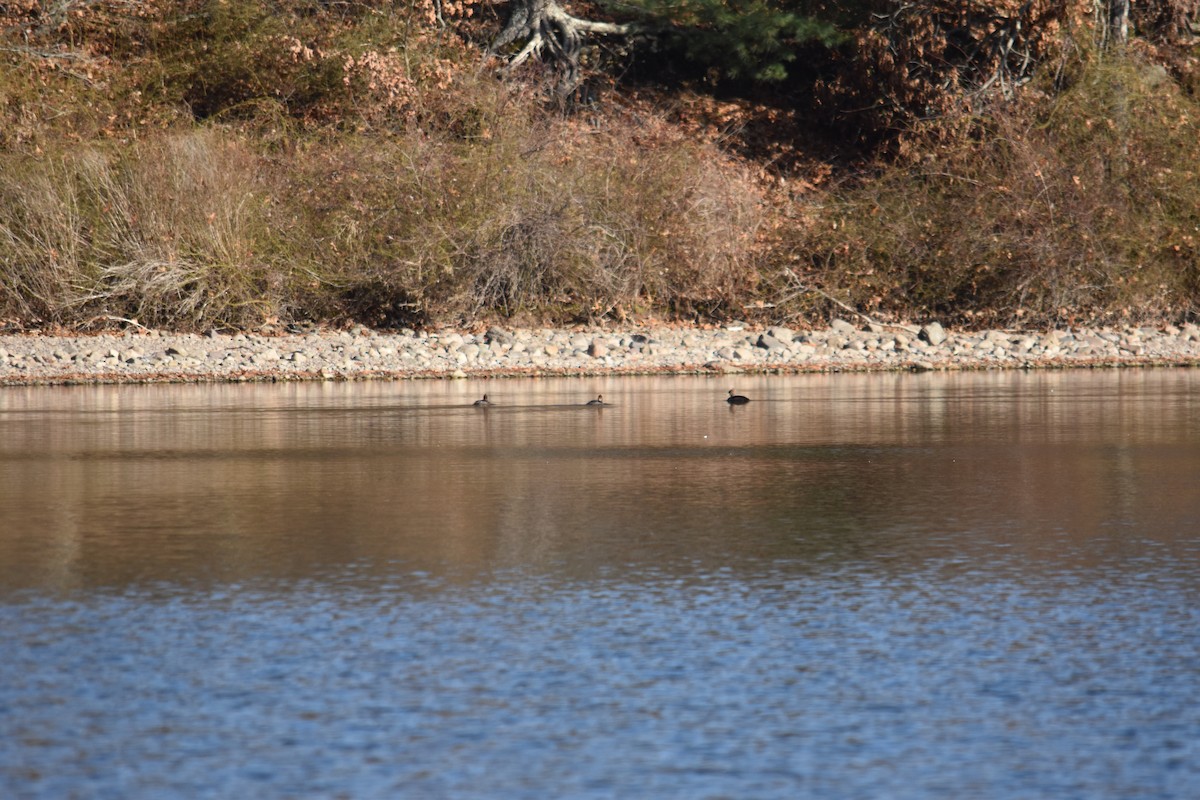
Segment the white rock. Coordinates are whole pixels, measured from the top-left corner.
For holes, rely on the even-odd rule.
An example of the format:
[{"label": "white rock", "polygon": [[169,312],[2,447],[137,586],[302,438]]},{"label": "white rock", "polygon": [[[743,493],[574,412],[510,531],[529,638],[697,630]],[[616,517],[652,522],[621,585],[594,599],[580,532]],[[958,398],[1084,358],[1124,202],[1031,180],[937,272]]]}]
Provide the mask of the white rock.
[{"label": "white rock", "polygon": [[946,341],[947,335],[941,324],[935,321],[927,324],[921,328],[920,335],[922,339],[935,346],[939,345]]}]

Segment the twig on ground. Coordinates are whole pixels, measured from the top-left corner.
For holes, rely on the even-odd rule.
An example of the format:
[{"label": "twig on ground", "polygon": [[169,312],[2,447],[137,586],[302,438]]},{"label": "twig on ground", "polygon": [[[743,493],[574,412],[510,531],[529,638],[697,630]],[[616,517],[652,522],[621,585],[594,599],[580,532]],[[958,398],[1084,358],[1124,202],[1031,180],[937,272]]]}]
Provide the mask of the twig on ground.
[{"label": "twig on ground", "polygon": [[109,315],[99,315],[83,322],[75,326],[78,328],[85,328],[98,321],[118,322],[134,326],[145,331],[150,331],[151,329],[141,324],[137,320]]},{"label": "twig on ground", "polygon": [[912,326],[901,323],[891,323],[878,321],[869,315],[859,311],[841,300],[818,288],[804,284],[796,274],[789,268],[784,268],[784,271],[791,280],[791,287],[796,291],[781,300],[777,301],[776,305],[780,306],[800,295],[810,293],[817,294],[849,313],[861,318],[869,324],[908,330]]}]

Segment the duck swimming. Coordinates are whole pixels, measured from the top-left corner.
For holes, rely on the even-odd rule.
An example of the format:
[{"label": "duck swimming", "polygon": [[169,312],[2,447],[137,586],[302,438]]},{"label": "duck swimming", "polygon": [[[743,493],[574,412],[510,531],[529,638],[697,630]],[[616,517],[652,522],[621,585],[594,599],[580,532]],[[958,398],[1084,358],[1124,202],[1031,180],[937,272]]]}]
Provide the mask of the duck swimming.
[{"label": "duck swimming", "polygon": [[733,389],[730,389],[728,395],[727,402],[732,405],[741,405],[749,403],[750,399],[746,396],[735,394]]},{"label": "duck swimming", "polygon": [[484,394],[481,399],[475,401],[473,405],[477,407],[488,407],[493,404],[489,399],[487,394]]},{"label": "duck swimming", "polygon": [[598,394],[596,399],[588,401],[585,405],[592,406],[600,406],[605,405],[602,394]]}]

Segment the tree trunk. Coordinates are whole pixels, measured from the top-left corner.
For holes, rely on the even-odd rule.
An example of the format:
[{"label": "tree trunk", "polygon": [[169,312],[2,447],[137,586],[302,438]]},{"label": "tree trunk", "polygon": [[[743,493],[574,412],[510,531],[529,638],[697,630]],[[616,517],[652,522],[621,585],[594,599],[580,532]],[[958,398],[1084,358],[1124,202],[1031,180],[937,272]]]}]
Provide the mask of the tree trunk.
[{"label": "tree trunk", "polygon": [[507,68],[512,70],[534,55],[562,70],[557,89],[560,98],[566,98],[579,84],[579,60],[586,35],[628,35],[633,29],[632,25],[590,21],[576,17],[566,12],[556,0],[512,0],[510,16],[505,26],[492,44],[490,50],[494,54],[515,43],[523,42],[521,49],[509,59]]},{"label": "tree trunk", "polygon": [[1119,48],[1124,47],[1128,39],[1130,0],[1109,0],[1108,40],[1110,45]]}]

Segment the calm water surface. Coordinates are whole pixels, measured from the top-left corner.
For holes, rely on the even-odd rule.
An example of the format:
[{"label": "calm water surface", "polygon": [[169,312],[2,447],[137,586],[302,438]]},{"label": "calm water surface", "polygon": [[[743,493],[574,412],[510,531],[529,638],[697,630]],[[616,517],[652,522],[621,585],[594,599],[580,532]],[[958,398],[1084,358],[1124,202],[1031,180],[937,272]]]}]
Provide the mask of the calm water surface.
[{"label": "calm water surface", "polygon": [[[376,798],[1200,798],[1200,371],[1148,370],[1092,373],[739,377],[735,387],[755,401],[732,410],[723,401],[730,379],[682,378],[0,390],[0,798],[325,797]],[[600,391],[615,405],[595,410],[579,405]],[[499,405],[483,411],[468,405],[486,390]]]}]

